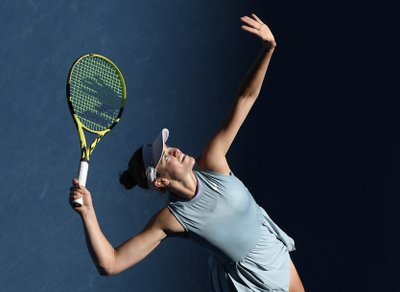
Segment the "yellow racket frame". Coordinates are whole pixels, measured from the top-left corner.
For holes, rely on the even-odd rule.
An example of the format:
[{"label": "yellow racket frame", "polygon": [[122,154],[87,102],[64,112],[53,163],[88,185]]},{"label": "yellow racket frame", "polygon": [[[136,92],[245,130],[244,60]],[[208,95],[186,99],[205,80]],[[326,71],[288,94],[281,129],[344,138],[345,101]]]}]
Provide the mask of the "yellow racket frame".
[{"label": "yellow racket frame", "polygon": [[[69,107],[78,132],[81,148],[81,160],[89,161],[92,153],[97,144],[120,120],[121,116],[123,112],[126,101],[126,86],[125,81],[121,72],[117,66],[109,59],[99,54],[92,53],[83,55],[76,60],[71,67],[68,75],[67,86],[67,98]],[[119,76],[121,82],[122,88],[122,95],[120,111],[114,121],[107,129],[100,131],[96,131],[89,128],[84,125],[79,119],[79,118],[75,112],[72,103],[72,97],[70,93],[71,81],[72,76],[74,69],[79,62],[85,58],[99,58],[105,61],[111,65],[115,70]],[[90,145],[91,146],[87,147],[87,143],[85,135],[84,130],[96,135],[97,136]]]}]

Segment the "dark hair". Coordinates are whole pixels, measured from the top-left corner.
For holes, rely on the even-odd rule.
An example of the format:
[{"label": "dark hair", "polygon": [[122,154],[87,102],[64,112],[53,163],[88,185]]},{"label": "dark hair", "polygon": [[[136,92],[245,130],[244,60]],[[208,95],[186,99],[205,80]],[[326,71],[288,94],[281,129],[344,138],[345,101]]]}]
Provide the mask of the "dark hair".
[{"label": "dark hair", "polygon": [[142,151],[143,147],[136,150],[130,160],[128,165],[128,169],[121,173],[119,179],[120,183],[127,189],[131,189],[137,185],[142,188],[149,189],[146,177],[142,155]]}]

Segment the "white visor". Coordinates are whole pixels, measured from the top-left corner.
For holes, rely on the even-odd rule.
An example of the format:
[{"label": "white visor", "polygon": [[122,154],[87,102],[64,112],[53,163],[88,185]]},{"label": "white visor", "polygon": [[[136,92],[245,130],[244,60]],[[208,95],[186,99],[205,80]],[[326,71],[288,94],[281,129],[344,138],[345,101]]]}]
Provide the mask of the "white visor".
[{"label": "white visor", "polygon": [[152,144],[147,144],[143,145],[143,149],[142,153],[144,165],[144,169],[145,169],[148,185],[151,189],[153,186],[153,182],[156,178],[156,167],[160,160],[163,153],[164,145],[168,139],[169,133],[168,129],[164,128],[161,132],[153,142]]}]

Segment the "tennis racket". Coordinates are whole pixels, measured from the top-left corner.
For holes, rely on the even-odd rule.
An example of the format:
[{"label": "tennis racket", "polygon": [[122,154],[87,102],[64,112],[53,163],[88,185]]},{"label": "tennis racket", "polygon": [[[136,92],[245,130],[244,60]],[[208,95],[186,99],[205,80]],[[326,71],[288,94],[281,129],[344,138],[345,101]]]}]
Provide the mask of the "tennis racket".
[{"label": "tennis racket", "polygon": [[[126,100],[126,87],[123,76],[115,64],[106,57],[96,54],[87,54],[78,58],[72,65],[68,75],[67,84],[67,97],[69,108],[78,131],[81,149],[81,154],[78,178],[80,185],[85,186],[87,178],[90,157],[97,144],[120,120]],[[83,205],[83,198],[71,202],[74,207],[78,207]],[[91,133],[94,138],[90,145],[87,144],[85,134]]]}]

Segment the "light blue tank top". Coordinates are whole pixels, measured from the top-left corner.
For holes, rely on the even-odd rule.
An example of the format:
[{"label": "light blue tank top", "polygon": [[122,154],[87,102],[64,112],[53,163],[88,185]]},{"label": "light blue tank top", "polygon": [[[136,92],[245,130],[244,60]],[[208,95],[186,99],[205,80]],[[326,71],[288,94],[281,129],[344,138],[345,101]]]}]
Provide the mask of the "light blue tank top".
[{"label": "light blue tank top", "polygon": [[232,174],[230,175],[224,175],[209,171],[205,171],[201,170],[196,166],[194,170],[198,183],[198,188],[195,197],[188,201],[183,201],[171,195],[168,207],[182,225],[193,239],[202,246],[211,252],[229,261],[237,261],[243,258],[256,244],[260,236],[262,216],[261,210],[248,190],[238,178]]},{"label": "light blue tank top", "polygon": [[175,217],[187,231],[188,237],[210,252],[209,266],[210,274],[209,291],[218,292],[238,291],[242,292],[255,291],[288,291],[290,276],[290,259],[289,252],[295,249],[293,240],[275,224],[265,211],[257,204],[247,188],[235,175],[225,175],[201,169],[195,164],[194,171],[198,184],[198,188],[195,195],[191,200],[185,201],[170,194],[167,207]]}]

